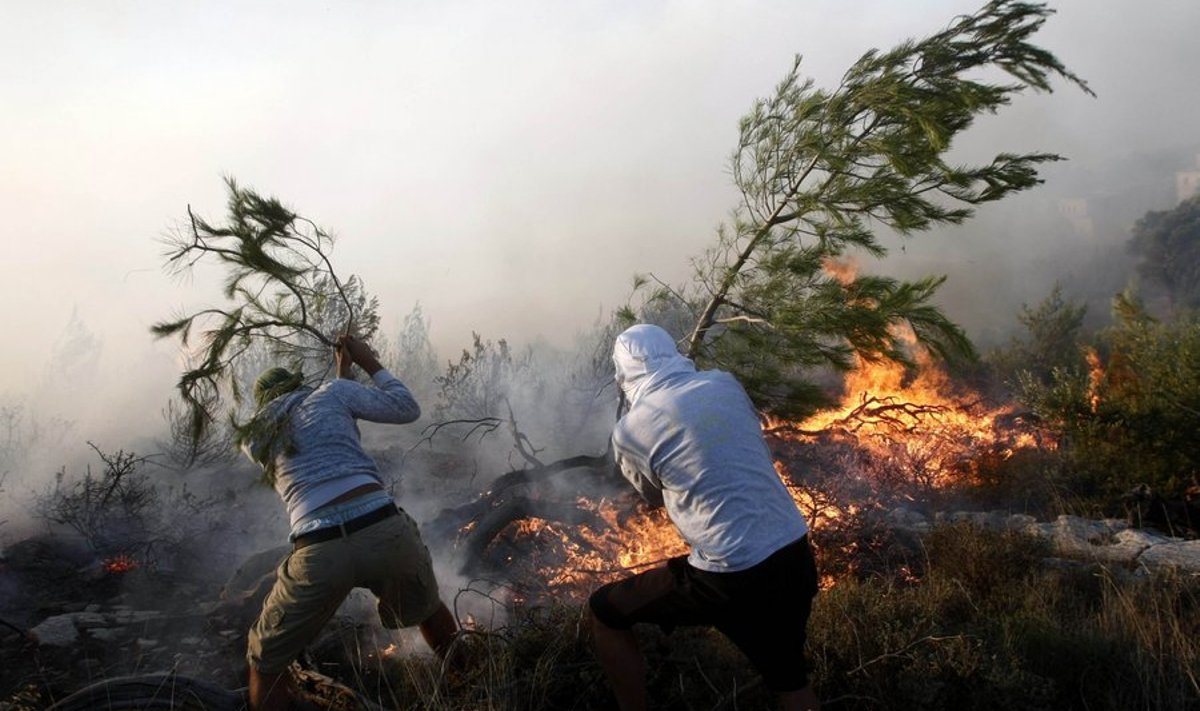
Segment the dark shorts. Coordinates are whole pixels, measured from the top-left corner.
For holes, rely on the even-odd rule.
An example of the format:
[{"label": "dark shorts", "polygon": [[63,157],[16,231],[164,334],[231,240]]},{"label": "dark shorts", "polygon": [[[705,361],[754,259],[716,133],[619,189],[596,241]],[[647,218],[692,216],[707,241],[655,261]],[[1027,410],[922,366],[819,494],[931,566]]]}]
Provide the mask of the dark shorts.
[{"label": "dark shorts", "polygon": [[812,600],[818,589],[817,572],[807,536],[781,549],[751,569],[730,573],[714,573],[700,570],[688,564],[686,556],[671,559],[666,565],[601,587],[588,600],[592,613],[602,624],[615,629],[627,629],[638,623],[658,624],[668,633],[676,626],[713,626],[728,637],[749,659],[771,690],[778,692],[796,691],[808,685],[807,666],[803,651]]}]

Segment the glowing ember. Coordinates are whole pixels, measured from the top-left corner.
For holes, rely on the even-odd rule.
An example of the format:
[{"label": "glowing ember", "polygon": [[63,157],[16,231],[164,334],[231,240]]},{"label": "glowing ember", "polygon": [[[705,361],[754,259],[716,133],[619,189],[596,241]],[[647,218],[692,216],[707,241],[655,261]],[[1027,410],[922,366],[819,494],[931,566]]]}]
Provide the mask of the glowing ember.
[{"label": "glowing ember", "polygon": [[119,555],[106,559],[102,564],[104,570],[110,573],[119,574],[128,572],[137,567],[137,563],[132,557],[127,554],[119,554]]}]

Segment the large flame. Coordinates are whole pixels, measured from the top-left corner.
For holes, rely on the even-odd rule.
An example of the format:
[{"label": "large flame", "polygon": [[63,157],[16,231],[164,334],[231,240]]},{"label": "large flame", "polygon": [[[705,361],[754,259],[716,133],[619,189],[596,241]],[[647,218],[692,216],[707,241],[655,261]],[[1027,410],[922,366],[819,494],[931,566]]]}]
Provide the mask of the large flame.
[{"label": "large flame", "polygon": [[518,522],[512,537],[528,544],[533,566],[541,582],[550,589],[565,591],[571,594],[584,592],[597,585],[661,563],[671,557],[687,553],[688,548],[662,509],[651,510],[638,506],[631,512],[607,499],[597,500],[581,497],[576,502],[579,508],[594,513],[599,525],[568,525],[533,517]]},{"label": "large flame", "polygon": [[[975,462],[989,457],[1007,458],[1020,449],[1047,445],[1028,430],[1016,426],[1012,407],[987,408],[980,396],[952,385],[944,370],[919,346],[911,328],[902,328],[892,334],[907,348],[917,366],[911,369],[890,361],[861,361],[845,380],[845,394],[839,406],[798,423],[768,418],[763,431],[777,442],[830,438],[848,442],[880,461],[901,462],[927,491],[940,489],[970,474]],[[520,522],[516,537],[529,543],[534,567],[541,581],[552,591],[578,596],[604,582],[634,573],[686,552],[687,547],[663,511],[638,508],[632,512],[610,501],[581,498],[577,505],[594,513],[605,526],[568,525],[532,518]],[[839,502],[821,493],[805,490],[781,459],[775,468],[814,531],[842,517],[856,515],[860,503]],[[844,282],[854,279],[854,264],[831,261],[824,266],[830,276]]]},{"label": "large flame", "polygon": [[[864,362],[846,378],[846,395],[838,407],[800,422],[768,420],[763,430],[769,437],[781,440],[801,440],[822,437],[843,438],[880,459],[903,460],[914,470],[920,486],[933,489],[949,486],[968,474],[973,463],[985,455],[1007,457],[1020,449],[1047,444],[1008,422],[1012,407],[985,409],[977,395],[954,389],[943,371],[927,356],[918,355],[915,373],[891,362]],[[578,506],[595,514],[604,525],[568,525],[532,517],[519,522],[513,536],[529,553],[536,575],[549,592],[580,597],[602,583],[632,574],[687,552],[687,547],[663,510],[630,509],[607,500],[578,499]],[[859,504],[827,500],[804,488],[788,471],[786,462],[778,460],[775,468],[814,531],[841,517],[856,515]]]},{"label": "large flame", "polygon": [[799,423],[768,419],[766,431],[781,437],[811,437],[820,433],[848,438],[880,458],[902,458],[918,468],[917,476],[925,486],[935,488],[954,483],[979,454],[985,452],[1007,459],[1018,450],[1043,445],[1030,431],[1012,426],[1013,406],[986,407],[978,395],[953,386],[945,372],[918,343],[910,327],[898,327],[894,336],[910,350],[917,368],[911,370],[893,361],[860,362],[857,368],[847,375],[844,398],[838,407],[819,413]]}]

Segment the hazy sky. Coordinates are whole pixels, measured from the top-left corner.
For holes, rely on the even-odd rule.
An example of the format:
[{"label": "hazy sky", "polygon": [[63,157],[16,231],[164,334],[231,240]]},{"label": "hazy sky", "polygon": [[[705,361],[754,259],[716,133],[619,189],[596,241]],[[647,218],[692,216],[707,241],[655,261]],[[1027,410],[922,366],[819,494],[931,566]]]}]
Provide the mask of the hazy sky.
[{"label": "hazy sky", "polygon": [[[64,336],[73,313],[92,332],[102,378],[158,378],[172,371],[169,344],[152,345],[146,327],[180,308],[217,301],[209,272],[188,286],[163,275],[159,239],[192,209],[215,220],[223,216],[223,174],[278,198],[338,235],[334,261],[343,274],[357,273],[382,301],[387,331],[419,300],[432,320],[435,342],[448,352],[467,344],[472,330],[519,340],[541,334],[557,343],[624,300],[634,271],[681,278],[734,204],[725,168],[739,117],[783,76],[797,52],[819,84],[830,85],[863,50],[935,31],[982,1],[942,0],[456,2],[4,2],[0,9],[0,202],[5,242],[0,264],[0,326],[9,337],[0,396],[22,393],[45,376],[45,360]],[[1065,87],[1053,96],[1032,98],[979,128],[988,150],[1058,150],[1085,168],[1091,155],[1120,156],[1197,141],[1200,3],[1195,0],[1063,0],[1037,39],[1093,84],[1095,101]]]}]

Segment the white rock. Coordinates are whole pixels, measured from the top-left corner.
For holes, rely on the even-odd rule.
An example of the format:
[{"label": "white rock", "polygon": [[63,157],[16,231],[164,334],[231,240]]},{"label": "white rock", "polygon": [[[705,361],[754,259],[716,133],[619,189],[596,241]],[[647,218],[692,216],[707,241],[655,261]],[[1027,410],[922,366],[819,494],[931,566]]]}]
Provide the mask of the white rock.
[{"label": "white rock", "polygon": [[1076,555],[1095,556],[1098,548],[1111,545],[1115,540],[1116,532],[1129,527],[1127,523],[1113,519],[1100,521],[1091,520],[1063,514],[1059,516],[1054,522],[1037,526],[1044,535],[1049,538],[1062,552]]},{"label": "white rock", "polygon": [[1146,549],[1145,545],[1132,541],[1118,542],[1112,544],[1091,546],[1086,553],[1088,557],[1101,562],[1117,564],[1123,566],[1134,566],[1138,558]]},{"label": "white rock", "polygon": [[73,614],[64,614],[47,618],[29,631],[38,640],[40,644],[52,646],[70,646],[78,640],[78,631],[75,626]]},{"label": "white rock", "polygon": [[1025,514],[1011,514],[1005,522],[1005,528],[1010,531],[1019,532],[1027,531],[1032,526],[1034,526],[1038,523],[1035,517]]},{"label": "white rock", "polygon": [[1129,528],[1116,533],[1115,538],[1119,543],[1133,545],[1139,545],[1145,548],[1155,545],[1177,541],[1180,539],[1172,539],[1159,534],[1141,529]]},{"label": "white rock", "polygon": [[1167,567],[1174,568],[1187,573],[1200,573],[1200,540],[1159,543],[1149,547],[1138,557],[1138,562],[1150,567]]},{"label": "white rock", "polygon": [[85,612],[73,613],[72,614],[78,627],[84,628],[101,627],[109,625],[109,617],[92,611],[83,611]]},{"label": "white rock", "polygon": [[118,639],[123,635],[123,630],[119,628],[95,628],[88,630],[88,634],[95,639],[102,641],[110,642]]}]

